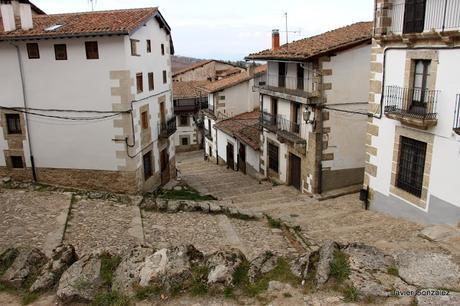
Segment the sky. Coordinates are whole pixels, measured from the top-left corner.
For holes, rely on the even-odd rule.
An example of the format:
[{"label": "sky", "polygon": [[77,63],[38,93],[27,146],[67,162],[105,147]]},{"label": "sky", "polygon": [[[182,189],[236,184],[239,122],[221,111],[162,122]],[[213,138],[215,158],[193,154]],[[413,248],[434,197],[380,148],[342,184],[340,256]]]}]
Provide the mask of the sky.
[{"label": "sky", "polygon": [[[198,58],[230,60],[241,60],[248,54],[266,49],[271,47],[271,29],[280,29],[281,43],[286,43],[285,28],[285,12],[288,17],[288,30],[296,33],[289,33],[289,42],[317,34],[356,22],[372,20],[374,0],[234,0],[95,0],[95,10],[103,10],[158,6],[161,12],[171,27],[176,54]],[[32,0],[33,3],[49,14],[58,13],[90,11],[91,5],[89,0]]]}]

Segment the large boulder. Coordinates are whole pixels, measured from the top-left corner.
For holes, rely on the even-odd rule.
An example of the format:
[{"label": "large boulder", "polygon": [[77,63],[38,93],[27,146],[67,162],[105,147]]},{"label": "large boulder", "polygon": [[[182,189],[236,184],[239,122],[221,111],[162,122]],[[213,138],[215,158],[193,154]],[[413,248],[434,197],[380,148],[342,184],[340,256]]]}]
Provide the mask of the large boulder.
[{"label": "large boulder", "polygon": [[410,284],[422,288],[443,288],[458,291],[460,291],[460,268],[458,264],[454,262],[451,256],[434,253],[426,253],[404,252],[397,255],[396,259],[399,267],[399,273],[400,277]]},{"label": "large boulder", "polygon": [[77,259],[74,247],[71,245],[61,245],[54,249],[52,253],[52,257],[48,261],[42,268],[40,273],[35,281],[32,285],[29,290],[31,292],[35,292],[47,290],[52,288],[56,285],[64,271],[68,269]]},{"label": "large boulder", "polygon": [[[369,296],[386,297],[391,296],[393,290],[406,291],[416,289],[408,285],[396,275],[387,274],[390,269],[395,270],[395,262],[393,258],[375,247],[357,243],[352,243],[342,250],[347,255],[350,271],[349,280],[355,289],[357,289],[360,295],[365,296]],[[395,273],[396,271],[391,272]]]},{"label": "large boulder", "polygon": [[322,245],[319,250],[319,258],[317,266],[316,275],[316,282],[318,287],[319,287],[326,283],[329,278],[330,270],[330,265],[334,257],[334,253],[340,248],[336,242],[330,240],[326,240]]},{"label": "large boulder", "polygon": [[74,263],[63,273],[59,282],[57,293],[58,298],[64,303],[81,302],[86,303],[92,301],[101,287],[102,285],[102,280],[100,271],[101,267],[101,260],[99,254],[87,254]]},{"label": "large boulder", "polygon": [[4,283],[15,288],[23,288],[28,286],[34,279],[38,274],[41,268],[46,262],[46,258],[45,254],[36,248],[28,249],[19,249],[18,253],[13,262],[11,266],[5,271],[0,280]]},{"label": "large boulder", "polygon": [[248,273],[249,281],[253,283],[261,276],[271,271],[276,268],[277,264],[278,264],[279,256],[268,251],[261,254],[249,263],[250,265]]},{"label": "large boulder", "polygon": [[142,268],[146,257],[151,255],[156,251],[153,249],[148,247],[142,246],[136,246],[130,250],[123,256],[121,261],[114,273],[113,278],[112,288],[117,291],[121,292],[125,294],[133,294],[135,285],[139,284],[140,279],[139,278],[140,271]]},{"label": "large boulder", "polygon": [[207,268],[208,267],[209,271],[207,279],[207,283],[212,286],[223,287],[228,287],[233,285],[233,277],[234,273],[239,267],[247,261],[244,255],[240,250],[232,248],[233,249],[219,250],[213,253],[207,258],[206,263]]},{"label": "large boulder", "polygon": [[144,262],[141,266],[139,272],[139,286],[144,287],[152,285],[158,286],[166,290],[179,287],[186,286],[192,275],[192,265],[201,261],[203,257],[202,253],[197,250],[191,245],[181,246],[166,249],[162,249],[146,257]]}]

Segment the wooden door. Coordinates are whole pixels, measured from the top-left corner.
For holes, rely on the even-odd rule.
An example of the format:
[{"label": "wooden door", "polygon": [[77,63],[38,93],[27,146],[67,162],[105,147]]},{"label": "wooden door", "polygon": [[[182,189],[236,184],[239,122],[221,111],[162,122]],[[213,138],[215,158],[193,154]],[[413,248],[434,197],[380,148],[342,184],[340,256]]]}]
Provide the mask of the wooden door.
[{"label": "wooden door", "polygon": [[160,154],[160,158],[161,178],[161,184],[163,185],[170,181],[170,174],[169,157],[168,150],[167,148],[163,150],[162,150]]},{"label": "wooden door", "polygon": [[160,105],[160,123],[162,127],[166,125],[166,115],[165,102],[161,102]]},{"label": "wooden door", "polygon": [[297,156],[291,153],[290,154],[289,162],[290,164],[290,185],[294,186],[295,188],[300,190],[301,184],[301,159]]},{"label": "wooden door", "polygon": [[244,144],[240,144],[238,156],[238,164],[239,170],[245,174],[246,174],[246,147]]},{"label": "wooden door", "polygon": [[227,167],[233,170],[234,170],[234,148],[233,144],[229,143],[227,143],[226,151],[227,163]]}]

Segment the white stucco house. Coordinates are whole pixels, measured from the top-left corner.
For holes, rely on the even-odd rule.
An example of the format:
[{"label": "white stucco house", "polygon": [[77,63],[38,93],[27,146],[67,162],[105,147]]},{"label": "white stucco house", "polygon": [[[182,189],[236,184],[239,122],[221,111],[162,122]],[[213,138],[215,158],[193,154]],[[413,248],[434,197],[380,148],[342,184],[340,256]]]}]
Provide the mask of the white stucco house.
[{"label": "white stucco house", "polygon": [[247,56],[246,60],[263,61],[268,62],[268,71],[266,77],[256,80],[255,89],[260,95],[261,124],[263,128],[261,143],[260,172],[265,176],[280,183],[291,185],[303,193],[318,194],[344,188],[360,188],[363,181],[365,162],[365,142],[367,118],[367,105],[369,84],[372,22],[361,22],[280,46],[278,29],[273,31],[272,40],[272,48]]},{"label": "white stucco house", "polygon": [[0,23],[0,153],[0,176],[8,176],[18,179],[68,186],[107,190],[118,192],[138,192],[152,189],[167,182],[175,173],[175,151],[173,137],[176,127],[172,101],[171,56],[173,49],[170,28],[157,8],[47,15],[32,14],[30,5],[25,1],[0,1],[1,16]]},{"label": "white stucco house", "polygon": [[374,35],[372,52],[369,111],[374,115],[369,122],[366,143],[367,161],[364,185],[368,192],[370,209],[409,219],[417,222],[430,224],[437,223],[460,225],[460,181],[456,176],[460,168],[460,87],[457,76],[460,65],[460,18],[460,0],[438,1],[433,0],[417,1],[406,1],[376,0]]},{"label": "white stucco house", "polygon": [[262,77],[265,73],[267,67],[263,65],[256,67],[250,67],[247,71],[216,81],[210,83],[202,87],[208,93],[208,108],[202,111],[204,132],[205,137],[204,146],[205,155],[209,159],[215,161],[220,164],[227,164],[227,153],[219,149],[225,142],[219,144],[219,135],[214,125],[221,120],[230,118],[243,113],[252,112],[259,108],[258,93],[253,91],[255,79]]}]

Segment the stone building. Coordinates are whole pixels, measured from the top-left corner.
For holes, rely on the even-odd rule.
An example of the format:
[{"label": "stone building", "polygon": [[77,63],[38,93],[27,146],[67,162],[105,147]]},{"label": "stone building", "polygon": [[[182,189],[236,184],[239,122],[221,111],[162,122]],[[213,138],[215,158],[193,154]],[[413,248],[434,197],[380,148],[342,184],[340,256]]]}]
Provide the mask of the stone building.
[{"label": "stone building", "polygon": [[199,110],[208,108],[208,92],[199,87],[206,85],[209,81],[189,81],[187,82],[173,82],[173,90],[174,110],[177,120],[177,130],[175,137],[176,152],[193,151],[203,148],[203,121]]},{"label": "stone building", "polygon": [[460,182],[456,176],[460,165],[460,88],[457,77],[457,71],[460,66],[460,0],[449,0],[445,1],[427,0],[416,1],[376,0],[375,23],[371,63],[371,75],[369,101],[369,110],[373,115],[368,124],[366,143],[367,160],[364,186],[369,188],[370,209],[379,211],[423,223],[442,223],[458,225],[460,220]]},{"label": "stone building", "polygon": [[1,14],[0,25],[0,141],[0,176],[10,176],[17,179],[28,180],[67,186],[100,189],[119,192],[136,192],[152,189],[166,182],[175,175],[175,151],[173,137],[176,127],[176,120],[173,114],[172,91],[171,55],[174,51],[171,36],[171,29],[157,8],[151,8],[66,14],[34,15],[28,1],[13,1],[0,1]]},{"label": "stone building", "polygon": [[273,31],[272,48],[247,56],[246,60],[264,61],[268,62],[268,72],[266,77],[256,81],[255,88],[260,95],[261,111],[260,123],[263,127],[261,142],[260,173],[280,183],[291,185],[305,193],[316,194],[352,186],[359,189],[362,183],[365,163],[365,145],[367,106],[369,82],[372,22],[361,22],[280,46],[278,29]]},{"label": "stone building", "polygon": [[239,67],[230,63],[216,60],[205,60],[192,65],[174,73],[173,78],[173,82],[204,81],[213,81],[228,77],[245,71],[245,68]]}]

